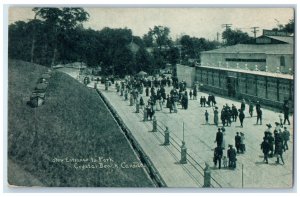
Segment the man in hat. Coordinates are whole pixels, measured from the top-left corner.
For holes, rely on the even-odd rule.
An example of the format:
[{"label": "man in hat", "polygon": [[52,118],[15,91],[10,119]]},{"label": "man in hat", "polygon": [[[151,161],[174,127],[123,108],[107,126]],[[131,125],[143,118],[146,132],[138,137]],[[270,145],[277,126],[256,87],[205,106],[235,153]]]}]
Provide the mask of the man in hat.
[{"label": "man in hat", "polygon": [[236,152],[232,145],[229,145],[229,149],[227,151],[227,156],[229,160],[229,164],[228,167],[233,169],[236,168]]},{"label": "man in hat", "polygon": [[243,132],[240,132],[241,141],[240,144],[240,149],[242,154],[246,151],[245,144],[245,137]]},{"label": "man in hat", "polygon": [[251,100],[249,102],[249,113],[252,118],[253,115],[254,106]]},{"label": "man in hat", "polygon": [[283,165],[284,163],[284,161],[282,156],[283,152],[283,147],[282,142],[279,142],[276,146],[276,153],[277,159],[276,163],[279,164],[279,156],[282,162]]},{"label": "man in hat", "polygon": [[256,123],[257,125],[260,120],[260,125],[262,125],[262,111],[260,107],[257,109],[257,123]]},{"label": "man in hat", "polygon": [[283,108],[284,116],[284,123],[283,123],[285,126],[287,120],[288,124],[289,125],[290,125],[289,116],[289,108],[288,101],[285,101]]},{"label": "man in hat", "polygon": [[221,169],[221,160],[223,156],[223,150],[221,146],[217,146],[214,150],[214,165],[216,166],[218,161],[219,164],[219,169]]},{"label": "man in hat", "polygon": [[264,160],[262,160],[266,162],[267,165],[268,163],[268,154],[270,150],[270,148],[267,138],[264,138],[263,142],[261,144],[261,151],[262,149],[264,156]]},{"label": "man in hat", "polygon": [[244,111],[241,109],[239,109],[239,118],[241,126],[242,127],[243,127],[243,123],[245,116]]},{"label": "man in hat", "polygon": [[290,133],[287,129],[287,127],[284,127],[284,131],[282,132],[283,140],[283,145],[284,151],[287,150],[288,150],[288,144],[287,143],[290,139]]},{"label": "man in hat", "polygon": [[240,148],[241,140],[241,135],[240,137],[239,132],[236,132],[235,141],[235,146],[238,154],[239,152],[240,154],[240,152],[241,146]]},{"label": "man in hat", "polygon": [[222,133],[220,128],[218,128],[218,132],[216,133],[216,137],[215,142],[218,144],[216,145],[221,147],[223,139],[223,133]]}]

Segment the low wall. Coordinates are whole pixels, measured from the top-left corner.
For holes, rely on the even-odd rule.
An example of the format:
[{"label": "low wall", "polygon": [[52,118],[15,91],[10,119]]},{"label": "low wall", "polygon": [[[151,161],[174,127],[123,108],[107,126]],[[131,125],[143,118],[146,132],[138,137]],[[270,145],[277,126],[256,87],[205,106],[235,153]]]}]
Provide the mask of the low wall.
[{"label": "low wall", "polygon": [[187,87],[191,87],[194,83],[195,79],[195,67],[193,67],[177,64],[176,66],[177,72],[177,76],[179,81],[185,81],[187,83]]}]

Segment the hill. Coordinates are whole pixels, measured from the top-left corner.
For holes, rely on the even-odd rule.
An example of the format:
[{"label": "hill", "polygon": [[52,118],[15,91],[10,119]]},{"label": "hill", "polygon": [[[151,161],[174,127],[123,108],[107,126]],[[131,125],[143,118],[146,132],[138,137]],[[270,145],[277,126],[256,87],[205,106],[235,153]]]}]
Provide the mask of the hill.
[{"label": "hill", "polygon": [[125,168],[122,164],[137,164],[139,161],[130,146],[120,129],[95,91],[86,87],[65,74],[54,71],[48,85],[45,104],[37,108],[32,108],[26,104],[41,74],[47,71],[46,67],[21,61],[10,60],[8,65],[9,79],[8,102],[8,179],[10,185],[34,186],[37,182],[39,186],[106,187],[150,187],[154,186],[144,169],[133,165]]}]

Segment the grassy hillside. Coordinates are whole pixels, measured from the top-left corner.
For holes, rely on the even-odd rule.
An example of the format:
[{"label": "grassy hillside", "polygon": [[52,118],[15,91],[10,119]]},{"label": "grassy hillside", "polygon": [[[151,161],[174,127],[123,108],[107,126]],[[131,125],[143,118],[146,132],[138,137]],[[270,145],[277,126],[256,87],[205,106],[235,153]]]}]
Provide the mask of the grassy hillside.
[{"label": "grassy hillside", "polygon": [[[29,174],[44,186],[99,186],[103,187],[107,186],[114,187],[151,187],[153,185],[142,168],[123,168],[119,165],[123,162],[130,163],[138,161],[128,143],[95,91],[87,88],[72,78],[60,72],[54,72],[49,84],[46,96],[46,101],[43,106],[36,108],[31,108],[26,104],[32,91],[36,85],[36,81],[47,68],[41,66],[19,61],[10,60],[9,65],[8,132],[8,156],[10,161],[20,169]],[[83,159],[94,157],[110,158],[113,160],[103,164],[117,164],[118,168],[76,169],[73,162],[54,162],[55,158],[62,159],[67,158]],[[33,184],[27,180],[17,180],[13,173],[8,172],[8,179],[10,184],[27,185]],[[85,162],[78,162],[77,167],[84,164],[93,164],[89,161]]]}]

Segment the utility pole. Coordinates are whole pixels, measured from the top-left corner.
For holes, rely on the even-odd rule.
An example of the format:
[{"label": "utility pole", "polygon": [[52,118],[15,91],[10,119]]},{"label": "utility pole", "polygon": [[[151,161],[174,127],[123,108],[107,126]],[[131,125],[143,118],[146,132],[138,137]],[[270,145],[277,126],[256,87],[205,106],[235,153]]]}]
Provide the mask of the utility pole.
[{"label": "utility pole", "polygon": [[217,42],[219,42],[219,37],[220,33],[218,31],[217,33]]},{"label": "utility pole", "polygon": [[257,29],[260,27],[252,27],[250,28],[254,30],[250,32],[253,32],[254,34],[254,38],[256,38],[256,34],[259,30]]},{"label": "utility pole", "polygon": [[233,25],[231,24],[222,24],[223,29],[225,26],[225,30],[231,29],[229,28]]}]

